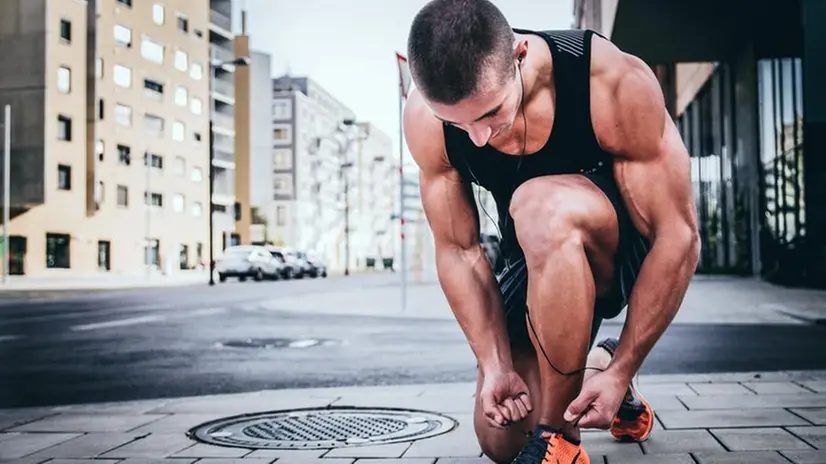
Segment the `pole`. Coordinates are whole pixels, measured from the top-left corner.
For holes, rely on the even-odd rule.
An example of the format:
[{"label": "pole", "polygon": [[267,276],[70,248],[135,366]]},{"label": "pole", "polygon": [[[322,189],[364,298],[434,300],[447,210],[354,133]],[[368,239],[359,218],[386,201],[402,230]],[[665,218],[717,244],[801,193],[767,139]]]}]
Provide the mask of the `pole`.
[{"label": "pole", "polygon": [[404,163],[403,116],[403,109],[402,105],[403,89],[402,84],[400,84],[399,91],[399,143],[400,147],[399,158],[399,191],[400,197],[399,208],[400,227],[401,281],[401,304],[402,312],[406,312],[407,294],[407,264],[405,234],[405,225],[404,210],[405,206],[404,197]]},{"label": "pole", "polygon": [[[345,268],[344,275],[349,277],[350,249],[350,234],[349,211],[349,181],[347,175],[346,168],[342,170],[344,185],[345,207]],[[345,153],[345,160],[346,158],[346,151]]]},{"label": "pole", "polygon": [[208,207],[209,223],[209,236],[208,240],[209,244],[209,286],[215,286],[214,275],[214,262],[213,251],[214,247],[213,228],[213,203],[212,199],[214,186],[214,169],[213,165],[214,153],[214,142],[213,121],[210,115],[209,128],[209,135],[208,139],[209,151],[209,166],[208,171],[209,175],[208,188],[208,199],[207,203]]},{"label": "pole", "polygon": [[9,273],[9,263],[10,261],[9,252],[10,204],[11,199],[10,190],[10,159],[11,155],[10,151],[11,125],[11,106],[7,104],[4,109],[4,183],[3,220],[3,283],[6,283]]}]

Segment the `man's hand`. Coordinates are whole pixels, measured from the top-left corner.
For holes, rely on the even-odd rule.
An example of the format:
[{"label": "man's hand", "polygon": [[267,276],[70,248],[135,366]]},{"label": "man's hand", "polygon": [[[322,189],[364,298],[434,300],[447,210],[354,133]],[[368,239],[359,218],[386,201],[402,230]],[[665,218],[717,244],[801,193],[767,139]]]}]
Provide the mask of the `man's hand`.
[{"label": "man's hand", "polygon": [[585,382],[580,393],[568,407],[563,417],[565,421],[576,424],[582,429],[609,429],[629,388],[629,379],[625,376],[610,370],[594,374]]},{"label": "man's hand", "polygon": [[525,419],[533,409],[530,398],[528,387],[521,377],[514,371],[503,371],[501,372],[486,372],[480,392],[480,402],[485,416],[494,427],[502,428]]}]

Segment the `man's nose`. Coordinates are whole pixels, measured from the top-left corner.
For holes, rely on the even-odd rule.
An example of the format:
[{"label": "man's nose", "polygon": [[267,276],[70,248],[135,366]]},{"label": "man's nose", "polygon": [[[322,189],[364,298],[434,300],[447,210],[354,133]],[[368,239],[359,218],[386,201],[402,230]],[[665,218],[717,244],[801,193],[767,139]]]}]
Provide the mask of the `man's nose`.
[{"label": "man's nose", "polygon": [[492,129],[488,126],[482,127],[474,127],[469,131],[470,137],[474,144],[478,147],[482,147],[487,144],[490,137],[492,133]]}]

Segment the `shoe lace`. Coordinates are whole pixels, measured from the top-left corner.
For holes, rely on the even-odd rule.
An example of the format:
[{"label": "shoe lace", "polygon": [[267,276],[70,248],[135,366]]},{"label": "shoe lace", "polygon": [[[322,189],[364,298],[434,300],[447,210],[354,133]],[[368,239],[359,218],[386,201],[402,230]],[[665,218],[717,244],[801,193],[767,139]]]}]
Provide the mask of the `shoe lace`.
[{"label": "shoe lace", "polygon": [[554,441],[551,434],[547,433],[535,434],[537,433],[531,433],[527,444],[512,462],[512,464],[531,464],[550,463],[554,457],[550,451],[554,446]]}]

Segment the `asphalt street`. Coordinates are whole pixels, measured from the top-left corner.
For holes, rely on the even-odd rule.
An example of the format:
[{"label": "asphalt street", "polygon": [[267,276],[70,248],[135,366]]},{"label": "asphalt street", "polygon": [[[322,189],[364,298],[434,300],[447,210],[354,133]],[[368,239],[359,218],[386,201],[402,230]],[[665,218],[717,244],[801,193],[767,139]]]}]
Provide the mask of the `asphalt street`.
[{"label": "asphalt street", "polygon": [[[240,392],[280,388],[472,381],[475,377],[475,361],[456,322],[448,318],[418,318],[349,314],[326,314],[278,309],[278,300],[298,295],[330,293],[391,285],[398,278],[394,274],[293,281],[231,283],[220,285],[55,295],[40,299],[0,301],[0,408],[98,402]],[[826,327],[801,323],[765,324],[677,324],[670,328],[644,365],[642,373],[686,373],[826,369],[826,353],[818,347],[826,334]],[[620,334],[621,324],[605,323],[600,336]],[[414,287],[410,291],[437,291],[432,288]]]}]

